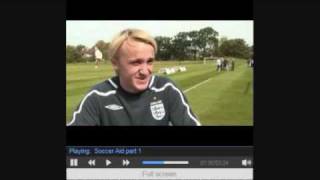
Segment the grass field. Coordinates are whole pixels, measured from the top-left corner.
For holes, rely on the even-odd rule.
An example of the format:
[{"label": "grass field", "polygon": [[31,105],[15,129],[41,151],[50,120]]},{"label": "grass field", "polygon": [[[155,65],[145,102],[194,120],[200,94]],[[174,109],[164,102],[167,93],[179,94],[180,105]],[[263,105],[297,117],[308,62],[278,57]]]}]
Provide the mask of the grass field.
[{"label": "grass field", "polygon": [[[211,61],[207,61],[205,65],[201,62],[184,61],[180,64],[186,66],[187,72],[181,72],[167,76],[174,80],[179,87],[184,91],[194,112],[198,117],[203,125],[253,125],[253,69],[246,66],[245,60],[236,59],[235,71],[225,71],[219,72],[215,71],[216,65]],[[68,123],[72,118],[72,113],[85,95],[92,86],[113,76],[112,66],[107,63],[102,64],[98,69],[94,69],[94,64],[67,64],[66,104],[67,112],[66,117]],[[162,62],[159,61],[154,63],[154,69],[155,75],[161,67],[170,67],[179,65],[178,61]]]}]

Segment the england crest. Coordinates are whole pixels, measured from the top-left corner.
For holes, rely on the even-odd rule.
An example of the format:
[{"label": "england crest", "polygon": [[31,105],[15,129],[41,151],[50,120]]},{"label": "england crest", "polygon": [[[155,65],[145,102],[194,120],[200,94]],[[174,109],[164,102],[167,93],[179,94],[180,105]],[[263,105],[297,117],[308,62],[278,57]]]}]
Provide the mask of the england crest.
[{"label": "england crest", "polygon": [[164,118],[165,114],[165,109],[163,104],[161,100],[155,102],[151,102],[150,104],[150,108],[153,118],[157,120],[162,120]]}]

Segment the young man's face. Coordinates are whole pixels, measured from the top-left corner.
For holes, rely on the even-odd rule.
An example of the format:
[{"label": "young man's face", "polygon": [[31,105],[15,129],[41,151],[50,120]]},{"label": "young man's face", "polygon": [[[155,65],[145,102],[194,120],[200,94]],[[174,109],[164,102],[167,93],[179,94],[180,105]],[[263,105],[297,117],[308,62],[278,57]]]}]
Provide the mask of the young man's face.
[{"label": "young man's face", "polygon": [[147,89],[152,73],[153,67],[153,63],[155,56],[154,50],[152,46],[148,44],[142,42],[131,40],[126,40],[122,45],[118,51],[118,59],[113,61],[113,66],[118,72],[120,79],[120,83],[122,88],[129,92],[133,93],[137,93]]}]

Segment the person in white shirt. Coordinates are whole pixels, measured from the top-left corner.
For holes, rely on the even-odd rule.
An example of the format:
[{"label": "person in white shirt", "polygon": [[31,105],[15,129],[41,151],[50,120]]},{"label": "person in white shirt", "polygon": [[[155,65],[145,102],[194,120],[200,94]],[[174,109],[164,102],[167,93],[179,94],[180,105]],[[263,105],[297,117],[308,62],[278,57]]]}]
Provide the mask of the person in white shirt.
[{"label": "person in white shirt", "polygon": [[100,63],[101,60],[102,62],[103,56],[100,50],[95,46],[95,68],[97,69]]},{"label": "person in white shirt", "polygon": [[221,71],[222,63],[221,59],[219,57],[216,62],[217,69],[216,69],[219,73]]}]

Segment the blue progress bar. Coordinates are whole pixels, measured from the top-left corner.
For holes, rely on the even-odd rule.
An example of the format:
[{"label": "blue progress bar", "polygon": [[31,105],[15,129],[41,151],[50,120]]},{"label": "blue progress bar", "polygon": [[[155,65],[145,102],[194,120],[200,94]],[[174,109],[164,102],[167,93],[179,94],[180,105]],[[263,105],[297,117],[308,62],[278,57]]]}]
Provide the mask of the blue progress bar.
[{"label": "blue progress bar", "polygon": [[142,161],[142,164],[145,165],[163,165],[164,163],[164,161]]},{"label": "blue progress bar", "polygon": [[170,165],[168,164],[175,165],[188,165],[189,163],[189,161],[142,161],[142,164],[145,165]]}]

